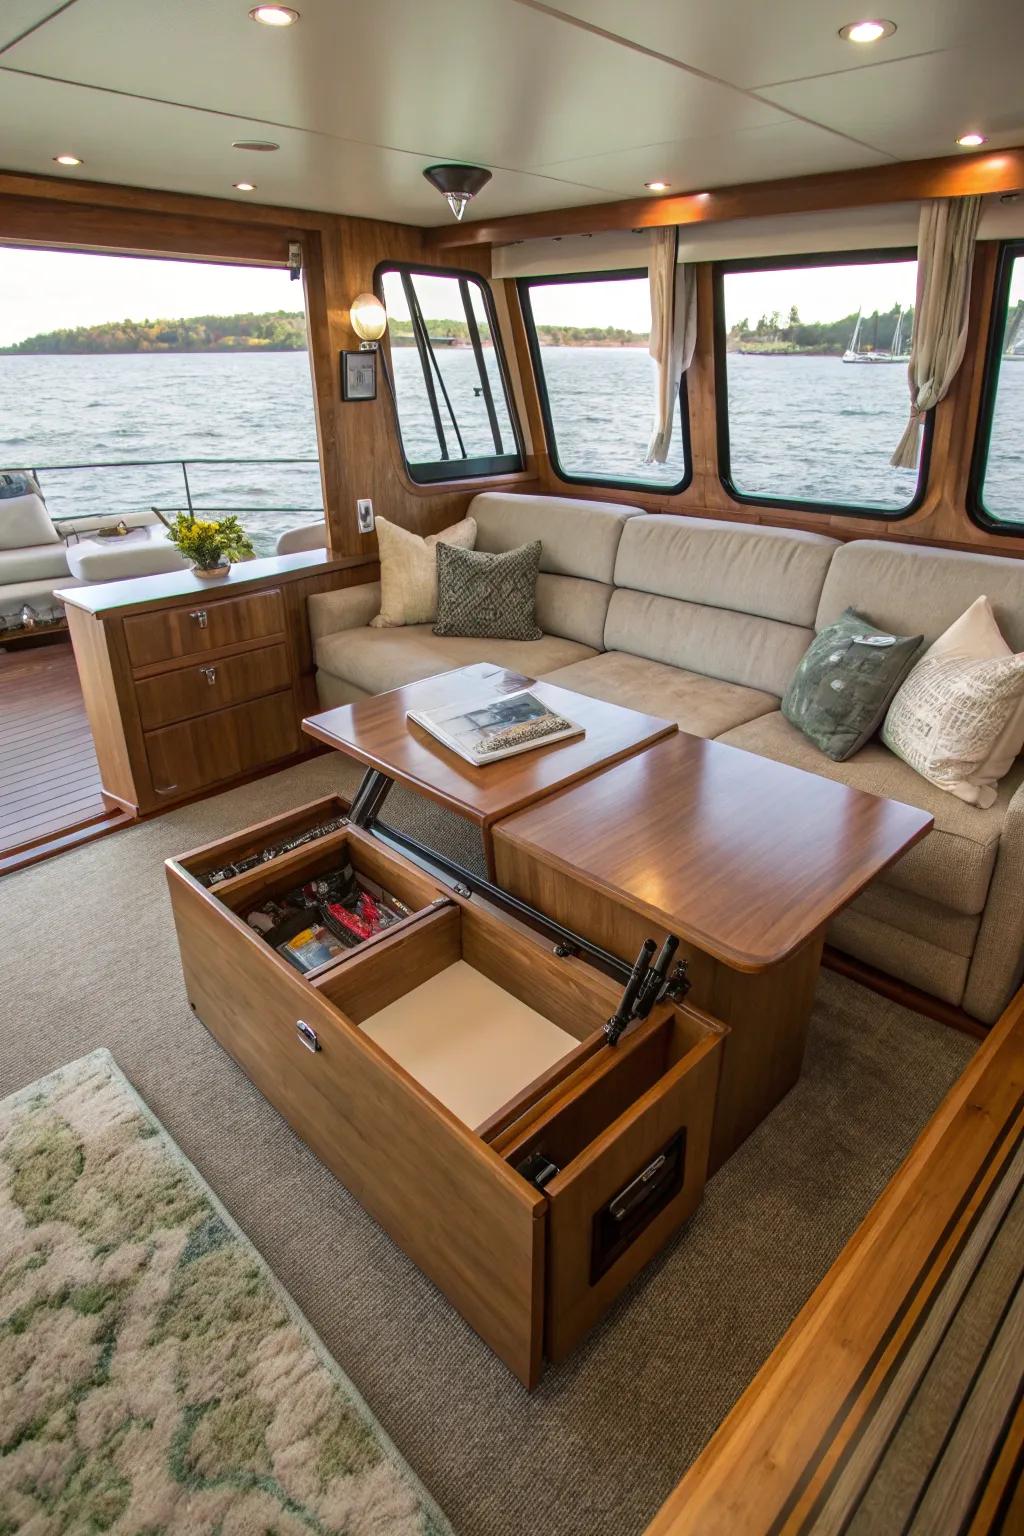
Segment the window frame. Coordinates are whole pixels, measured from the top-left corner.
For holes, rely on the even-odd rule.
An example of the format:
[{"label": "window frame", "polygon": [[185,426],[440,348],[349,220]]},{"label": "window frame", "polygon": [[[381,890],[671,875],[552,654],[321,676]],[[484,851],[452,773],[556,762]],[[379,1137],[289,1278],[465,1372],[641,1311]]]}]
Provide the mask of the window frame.
[{"label": "window frame", "polygon": [[967,490],[967,511],[972,522],[986,532],[1003,537],[1024,538],[1024,521],[1012,524],[998,518],[985,507],[983,496],[984,481],[991,449],[991,436],[1002,366],[1002,343],[1014,265],[1018,259],[1024,264],[1024,239],[1019,238],[1002,242],[994,286],[992,307],[985,349],[984,369]]},{"label": "window frame", "polygon": [[[846,516],[893,522],[904,520],[918,511],[928,490],[934,429],[934,409],[927,412],[923,423],[921,452],[915,493],[906,507],[894,511],[852,503],[755,494],[739,490],[732,480],[724,298],[725,277],[731,273],[749,271],[775,271],[828,266],[855,266],[918,259],[917,247],[900,247],[855,251],[834,251],[760,258],[744,258],[713,263],[713,293],[717,454],[719,479],[728,496],[738,504],[811,512],[825,517]],[[910,403],[908,391],[907,409],[909,418]]]},{"label": "window frame", "polygon": [[383,282],[385,273],[396,273],[402,277],[444,277],[475,284],[481,293],[508,413],[515,451],[509,454],[410,462],[403,437],[397,391],[390,362],[390,348],[384,355],[384,373],[388,388],[396,431],[406,473],[415,485],[428,485],[522,473],[526,467],[523,439],[490,286],[480,274],[466,268],[433,267],[423,263],[384,259],[374,268],[373,291],[386,307]]},{"label": "window frame", "polygon": [[641,278],[647,280],[650,274],[647,267],[521,277],[516,280],[520,308],[528,343],[551,465],[559,479],[570,485],[596,486],[667,496],[680,495],[692,483],[693,475],[688,396],[686,371],[681,377],[678,398],[679,414],[684,456],[684,474],[681,480],[671,485],[622,477],[574,474],[565,470],[561,464],[539,341],[529,291],[533,287]]}]

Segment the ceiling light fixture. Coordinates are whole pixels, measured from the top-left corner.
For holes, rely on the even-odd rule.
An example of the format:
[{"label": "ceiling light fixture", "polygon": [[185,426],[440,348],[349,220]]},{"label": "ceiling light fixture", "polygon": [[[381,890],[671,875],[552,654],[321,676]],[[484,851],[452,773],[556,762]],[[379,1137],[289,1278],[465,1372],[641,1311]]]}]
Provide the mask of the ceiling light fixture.
[{"label": "ceiling light fixture", "polygon": [[668,190],[670,184],[664,181],[656,180],[644,184],[647,190],[654,192],[662,192]]},{"label": "ceiling light fixture", "polygon": [[279,144],[273,141],[261,140],[240,140],[232,142],[232,147],[239,150],[267,153],[279,150]]},{"label": "ceiling light fixture", "polygon": [[243,182],[233,183],[234,189],[244,192],[251,192],[257,190],[256,185],[249,182]]},{"label": "ceiling light fixture", "polygon": [[976,131],[971,131],[958,136],[956,140],[957,145],[964,148],[976,148],[984,145],[987,141],[987,137]]},{"label": "ceiling light fixture", "polygon": [[858,44],[871,44],[894,34],[897,29],[892,21],[881,19],[871,19],[850,23],[839,29],[839,36],[848,41]]},{"label": "ceiling light fixture", "polygon": [[459,164],[442,164],[425,168],[423,176],[444,196],[457,220],[461,221],[467,206],[472,199],[492,178],[491,171],[481,167]]},{"label": "ceiling light fixture", "polygon": [[67,167],[77,167],[85,163],[80,157],[69,153],[65,153],[52,156],[55,163]]},{"label": "ceiling light fixture", "polygon": [[263,4],[253,7],[248,13],[251,20],[267,26],[282,28],[291,26],[299,21],[300,13],[292,8],[276,4]]}]

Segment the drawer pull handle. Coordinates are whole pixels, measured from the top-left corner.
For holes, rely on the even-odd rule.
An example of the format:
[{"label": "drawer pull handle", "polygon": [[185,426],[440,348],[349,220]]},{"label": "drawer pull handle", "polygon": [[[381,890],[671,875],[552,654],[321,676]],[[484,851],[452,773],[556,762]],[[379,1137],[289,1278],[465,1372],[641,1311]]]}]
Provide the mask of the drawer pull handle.
[{"label": "drawer pull handle", "polygon": [[198,624],[200,629],[206,629],[208,626],[208,617],[207,610],[203,609],[199,609],[190,612],[189,617]]},{"label": "drawer pull handle", "polygon": [[217,672],[215,665],[204,665],[199,668],[200,673],[205,677],[208,684],[212,686],[216,681]]},{"label": "drawer pull handle", "polygon": [[315,1053],[321,1049],[316,1031],[304,1021],[300,1019],[295,1022],[300,1043],[310,1051]]}]

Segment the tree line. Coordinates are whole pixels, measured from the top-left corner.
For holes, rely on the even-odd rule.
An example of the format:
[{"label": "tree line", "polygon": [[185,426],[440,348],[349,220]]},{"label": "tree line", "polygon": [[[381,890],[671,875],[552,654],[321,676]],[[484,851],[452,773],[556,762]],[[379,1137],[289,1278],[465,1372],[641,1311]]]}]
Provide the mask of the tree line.
[{"label": "tree line", "polygon": [[183,319],[127,320],[52,331],[35,335],[0,351],[10,354],[107,354],[178,352],[273,351],[299,351],[307,348],[304,314],[277,311],[260,314],[241,314],[230,316],[205,315]]},{"label": "tree line", "polygon": [[[727,337],[727,350],[766,354],[841,355],[851,345],[857,321],[857,311],[830,322],[805,322],[800,318],[798,306],[793,304],[785,321],[778,311],[760,316],[754,326],[746,316],[730,327]],[[900,316],[900,306],[894,305],[890,310],[862,315],[858,349],[862,351],[892,351]],[[911,307],[904,310],[900,330],[900,352],[909,352],[914,312]]]}]

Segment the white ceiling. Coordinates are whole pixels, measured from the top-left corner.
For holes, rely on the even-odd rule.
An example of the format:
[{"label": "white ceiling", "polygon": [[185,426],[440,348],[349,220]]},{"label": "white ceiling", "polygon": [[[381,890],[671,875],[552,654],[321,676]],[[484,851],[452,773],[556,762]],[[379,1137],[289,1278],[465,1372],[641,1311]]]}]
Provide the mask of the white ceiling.
[{"label": "white ceiling", "polygon": [[[847,0],[566,0],[558,8],[533,0],[291,0],[303,17],[293,29],[253,25],[242,0],[0,0],[0,168],[51,174],[54,154],[72,150],[86,162],[69,176],[236,198],[233,181],[254,180],[260,201],[431,224],[444,222],[445,208],[420,173],[432,161],[454,159],[488,165],[495,178],[466,216],[485,218],[642,195],[644,181],[664,178],[678,191],[954,153],[957,133],[980,127],[994,149],[1024,143],[1024,4],[1019,0],[876,0],[899,29],[891,39],[860,49],[838,38],[839,26],[873,10]],[[270,137],[282,146],[273,156],[235,151],[232,139]]]}]

